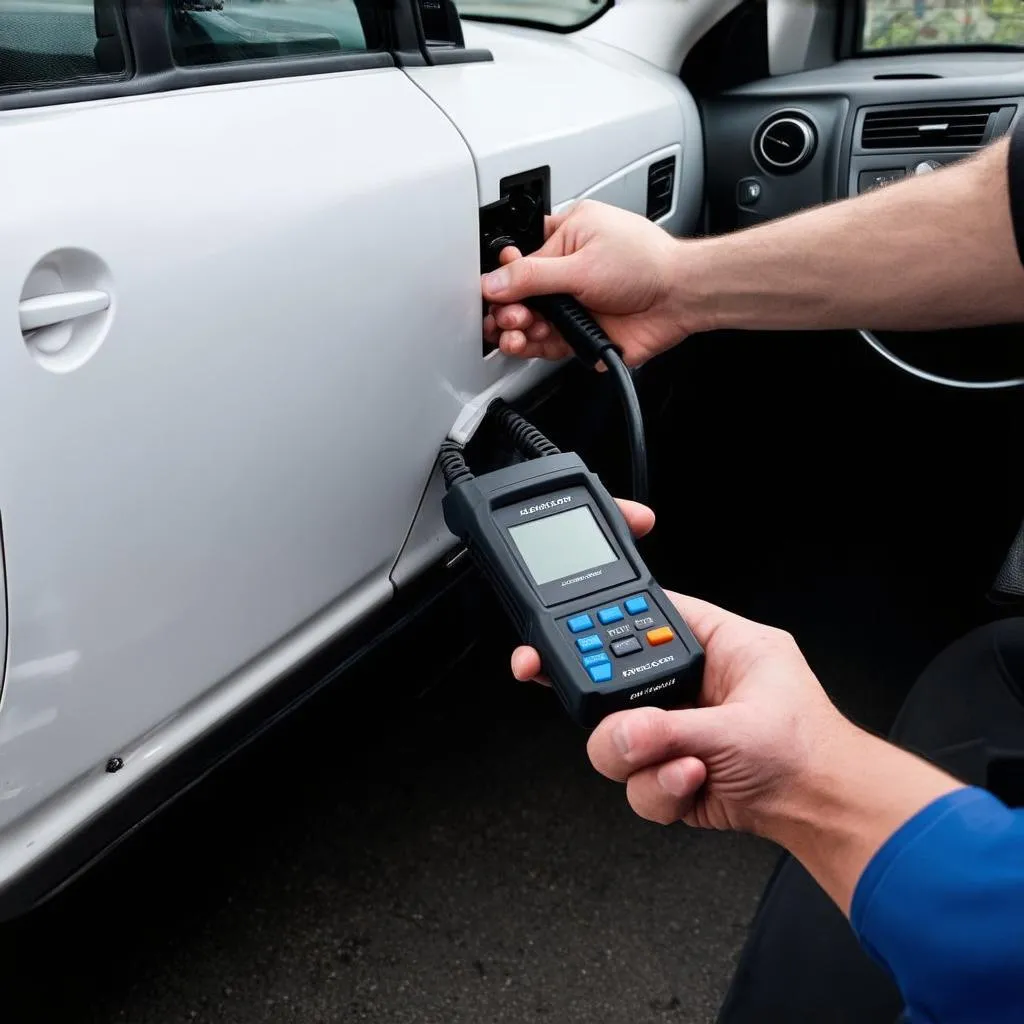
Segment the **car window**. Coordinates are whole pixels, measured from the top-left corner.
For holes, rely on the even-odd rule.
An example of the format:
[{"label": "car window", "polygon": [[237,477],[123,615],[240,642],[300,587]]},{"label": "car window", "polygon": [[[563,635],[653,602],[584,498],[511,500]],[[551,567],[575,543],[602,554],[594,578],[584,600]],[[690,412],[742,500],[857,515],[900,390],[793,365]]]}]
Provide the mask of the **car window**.
[{"label": "car window", "polygon": [[0,0],[0,88],[5,90],[68,85],[124,74],[126,62],[113,0],[98,0],[95,4],[89,0]]},{"label": "car window", "polygon": [[1004,46],[1024,49],[1024,3],[1020,0],[865,0],[862,41],[863,48],[868,51],[922,47],[967,47]]},{"label": "car window", "polygon": [[476,17],[490,20],[544,24],[562,28],[569,28],[588,22],[612,5],[612,0],[455,0],[458,11],[464,17]]},{"label": "car window", "polygon": [[362,52],[377,48],[378,40],[369,37],[355,0],[191,0],[187,3],[171,0],[171,29],[175,60],[182,65],[212,64],[263,59]]}]

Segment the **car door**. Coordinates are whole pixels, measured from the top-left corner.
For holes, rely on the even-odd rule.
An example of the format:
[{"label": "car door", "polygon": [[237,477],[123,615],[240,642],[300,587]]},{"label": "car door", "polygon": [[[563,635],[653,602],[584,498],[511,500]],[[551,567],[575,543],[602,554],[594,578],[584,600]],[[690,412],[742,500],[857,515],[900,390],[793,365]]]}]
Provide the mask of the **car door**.
[{"label": "car door", "polygon": [[[0,882],[127,786],[159,766],[311,650],[390,597],[389,572],[412,520],[439,444],[459,407],[432,368],[457,345],[479,346],[477,195],[472,159],[459,133],[381,48],[353,0],[127,4],[73,0],[14,0],[0,9],[0,231],[0,516],[6,573],[7,657],[0,718]],[[125,765],[116,776],[103,771],[114,756]]]}]

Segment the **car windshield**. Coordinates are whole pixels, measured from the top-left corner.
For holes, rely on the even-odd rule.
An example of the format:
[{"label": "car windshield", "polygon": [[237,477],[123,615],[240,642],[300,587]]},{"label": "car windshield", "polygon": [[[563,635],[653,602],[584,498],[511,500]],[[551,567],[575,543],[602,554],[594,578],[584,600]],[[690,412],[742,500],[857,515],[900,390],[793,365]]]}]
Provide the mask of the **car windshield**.
[{"label": "car windshield", "polygon": [[510,22],[527,22],[561,28],[570,28],[580,25],[593,18],[611,5],[612,0],[455,0],[459,13],[464,17],[473,17]]},{"label": "car windshield", "polygon": [[865,0],[862,46],[867,51],[931,47],[984,47],[1001,46],[1024,49],[1024,2],[1020,0]]}]

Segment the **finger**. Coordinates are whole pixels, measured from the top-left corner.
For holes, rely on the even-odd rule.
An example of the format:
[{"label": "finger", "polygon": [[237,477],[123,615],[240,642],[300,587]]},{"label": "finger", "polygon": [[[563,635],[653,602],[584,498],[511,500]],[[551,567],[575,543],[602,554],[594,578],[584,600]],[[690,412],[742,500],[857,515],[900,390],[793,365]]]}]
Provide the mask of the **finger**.
[{"label": "finger", "polygon": [[511,331],[502,333],[499,343],[501,351],[505,354],[511,356],[524,357],[528,356],[527,349],[527,337],[520,331]]},{"label": "finger", "polygon": [[571,357],[573,353],[570,347],[553,331],[551,337],[537,346],[538,354],[544,358],[551,361],[559,361]]},{"label": "finger", "polygon": [[716,632],[724,627],[753,627],[760,631],[765,628],[760,624],[753,622],[710,603],[697,598],[669,591],[668,596],[687,623],[702,646],[706,647]]},{"label": "finger", "polygon": [[545,241],[549,240],[551,237],[565,221],[570,211],[566,210],[559,213],[545,216],[544,229]]},{"label": "finger", "polygon": [[517,304],[506,306],[499,306],[494,308],[494,318],[499,327],[503,330],[525,330],[535,323],[535,316],[527,307]]},{"label": "finger", "polygon": [[662,765],[645,769],[630,776],[627,783],[627,799],[634,812],[643,818],[664,825],[679,821],[692,809],[697,795],[707,778],[707,769],[703,762],[694,757],[683,757]]},{"label": "finger", "polygon": [[512,671],[515,678],[521,681],[534,681],[546,685],[550,685],[549,681],[541,675],[541,661],[539,653],[533,647],[521,646],[513,652],[511,660]]},{"label": "finger", "polygon": [[521,681],[529,681],[539,674],[541,667],[541,661],[539,653],[534,648],[527,646],[520,646],[515,649],[511,658],[512,671],[515,678]]},{"label": "finger", "polygon": [[726,707],[708,707],[671,711],[648,707],[615,713],[602,721],[588,740],[588,754],[595,770],[616,781],[624,781],[638,770],[686,756],[693,756],[704,759],[722,749],[727,740],[726,732],[729,716]]},{"label": "finger", "polygon": [[543,343],[549,339],[552,333],[551,325],[547,321],[541,320],[537,320],[525,330],[528,341],[533,344]]},{"label": "finger", "polygon": [[505,332],[499,342],[502,351],[508,355],[526,359],[540,358],[552,361],[559,361],[572,355],[571,351],[566,344],[557,338],[538,343],[532,342],[520,331]]},{"label": "finger", "polygon": [[516,246],[508,246],[503,249],[499,255],[499,264],[504,265],[512,262],[517,259],[521,258],[523,254]]},{"label": "finger", "polygon": [[489,314],[484,318],[483,325],[483,337],[491,344],[497,344],[500,332],[493,316]]},{"label": "finger", "polygon": [[627,499],[617,499],[617,503],[634,537],[642,537],[651,532],[655,524],[655,512],[646,505]]},{"label": "finger", "polygon": [[514,261],[484,276],[482,280],[483,295],[490,302],[505,304],[519,301],[530,296],[565,292],[571,294],[576,292],[583,276],[580,253],[562,257],[528,256]]}]

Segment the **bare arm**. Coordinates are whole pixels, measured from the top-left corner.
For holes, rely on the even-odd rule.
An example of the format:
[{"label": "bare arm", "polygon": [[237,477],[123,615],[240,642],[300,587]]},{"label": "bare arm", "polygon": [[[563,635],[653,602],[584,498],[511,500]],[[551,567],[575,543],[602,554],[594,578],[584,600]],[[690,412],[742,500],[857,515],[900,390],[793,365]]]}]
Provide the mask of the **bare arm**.
[{"label": "bare arm", "polygon": [[1010,212],[1008,180],[1008,143],[1001,142],[976,157],[937,172],[732,235],[684,243],[677,255],[679,286],[695,298],[695,316],[701,326],[752,329],[858,328],[926,329],[1024,321],[1024,267],[1019,259]]},{"label": "bare arm", "polygon": [[865,868],[884,843],[907,821],[938,798],[963,787],[962,783],[930,764],[850,725],[835,736],[826,761],[804,775],[782,802],[765,829],[765,835],[784,847],[800,862],[848,917],[855,890]]},{"label": "bare arm", "polygon": [[[931,329],[1024,321],[1024,272],[1015,237],[1010,201],[1009,144],[1004,140],[967,161],[883,189],[725,236],[678,241],[640,216],[588,201],[549,221],[547,242],[535,255],[522,258],[511,248],[504,255],[506,266],[483,279],[483,294],[493,305],[484,330],[510,356],[561,358],[570,352],[552,328],[519,303],[530,295],[569,291],[591,310],[632,366],[642,363],[692,333],[714,329]],[[1024,164],[1024,125],[1017,130],[1015,160]]]}]

